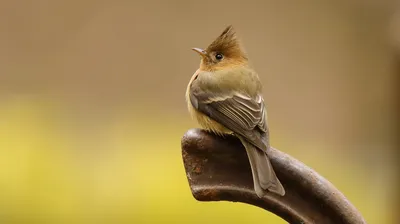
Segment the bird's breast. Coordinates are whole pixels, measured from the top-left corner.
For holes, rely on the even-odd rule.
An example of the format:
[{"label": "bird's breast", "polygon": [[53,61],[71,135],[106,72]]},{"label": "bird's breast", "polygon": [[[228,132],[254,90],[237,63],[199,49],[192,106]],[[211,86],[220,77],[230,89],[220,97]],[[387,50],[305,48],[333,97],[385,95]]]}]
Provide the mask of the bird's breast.
[{"label": "bird's breast", "polygon": [[205,129],[213,132],[220,135],[233,133],[231,131],[222,125],[212,119],[208,116],[196,109],[193,105],[190,98],[191,88],[192,83],[197,79],[200,74],[198,69],[192,77],[187,87],[186,94],[186,98],[188,110],[193,119],[197,121],[201,127]]}]

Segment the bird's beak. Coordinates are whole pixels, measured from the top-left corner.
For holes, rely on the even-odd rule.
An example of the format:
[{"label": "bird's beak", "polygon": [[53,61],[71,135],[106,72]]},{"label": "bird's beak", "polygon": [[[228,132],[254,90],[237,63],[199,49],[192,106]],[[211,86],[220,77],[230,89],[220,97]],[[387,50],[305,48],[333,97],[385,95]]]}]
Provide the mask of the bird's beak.
[{"label": "bird's beak", "polygon": [[203,57],[206,55],[206,51],[202,49],[198,48],[192,48],[192,50],[196,52],[202,56]]}]

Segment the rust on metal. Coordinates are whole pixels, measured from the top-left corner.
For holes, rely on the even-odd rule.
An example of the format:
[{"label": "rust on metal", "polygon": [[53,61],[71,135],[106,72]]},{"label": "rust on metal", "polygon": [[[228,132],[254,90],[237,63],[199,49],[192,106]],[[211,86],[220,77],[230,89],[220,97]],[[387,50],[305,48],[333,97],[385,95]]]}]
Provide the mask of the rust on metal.
[{"label": "rust on metal", "polygon": [[272,193],[267,195],[263,199],[258,198],[254,191],[250,165],[245,150],[238,139],[233,136],[217,136],[200,129],[191,129],[182,137],[182,152],[184,165],[191,190],[195,199],[201,201],[226,201],[239,202],[254,205],[274,213],[290,223],[343,224],[362,224],[366,223],[362,216],[340,191],[335,188],[332,184],[310,168],[288,155],[272,147],[268,154],[278,177],[281,181],[286,191],[286,195],[281,197]]}]

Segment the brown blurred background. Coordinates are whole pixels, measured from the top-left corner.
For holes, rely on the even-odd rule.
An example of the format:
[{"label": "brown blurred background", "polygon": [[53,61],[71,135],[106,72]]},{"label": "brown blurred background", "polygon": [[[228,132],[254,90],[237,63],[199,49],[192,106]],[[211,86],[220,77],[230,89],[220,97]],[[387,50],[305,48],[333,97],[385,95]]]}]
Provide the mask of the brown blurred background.
[{"label": "brown blurred background", "polygon": [[274,215],[248,205],[223,202],[219,203],[201,203],[192,199],[181,160],[180,139],[187,129],[198,126],[187,114],[184,96],[187,83],[199,64],[199,57],[189,49],[193,47],[206,47],[229,23],[234,26],[264,84],[264,96],[267,103],[272,145],[309,165],[339,188],[360,211],[369,223],[395,223],[394,191],[396,187],[396,158],[398,127],[398,80],[400,60],[396,62],[394,56],[400,45],[400,14],[395,14],[396,5],[388,1],[269,1],[154,1],[98,1],[2,0],[0,4],[0,223],[238,223],[257,222],[286,223]]}]

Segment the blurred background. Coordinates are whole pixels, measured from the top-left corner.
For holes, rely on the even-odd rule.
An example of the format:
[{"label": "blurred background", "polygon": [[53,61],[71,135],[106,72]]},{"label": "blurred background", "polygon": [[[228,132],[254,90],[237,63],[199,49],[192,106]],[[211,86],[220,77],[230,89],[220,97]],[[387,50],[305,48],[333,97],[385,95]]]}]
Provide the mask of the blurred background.
[{"label": "blurred background", "polygon": [[183,167],[180,144],[181,137],[190,128],[198,127],[187,112],[184,94],[190,78],[199,65],[199,58],[191,47],[205,47],[230,24],[234,26],[245,47],[253,66],[259,73],[264,85],[264,97],[267,102],[272,145],[304,162],[332,182],[359,210],[369,223],[398,223],[397,182],[398,123],[399,119],[398,82],[400,65],[400,30],[400,14],[395,12],[398,6],[388,1],[276,1],[200,1],[192,2],[181,0],[170,1],[152,0],[145,1],[43,0],[35,1],[23,0],[19,1],[3,0],[0,4],[0,223],[242,223],[253,222],[286,223],[278,217],[258,208],[243,204],[223,202],[215,203],[199,203],[192,197]]}]

